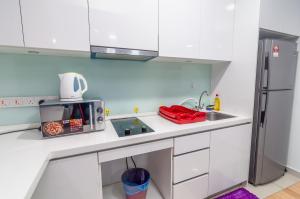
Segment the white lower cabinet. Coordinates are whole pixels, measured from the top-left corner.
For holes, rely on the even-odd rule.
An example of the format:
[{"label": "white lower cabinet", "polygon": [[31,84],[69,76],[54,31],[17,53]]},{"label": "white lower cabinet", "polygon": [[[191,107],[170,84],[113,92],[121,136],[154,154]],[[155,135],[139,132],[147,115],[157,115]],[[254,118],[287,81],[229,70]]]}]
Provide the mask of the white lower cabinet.
[{"label": "white lower cabinet", "polygon": [[248,177],[249,163],[250,159],[251,139],[251,127],[250,123],[245,125],[238,126],[212,131],[211,133],[210,156],[209,181],[209,195],[215,194],[225,190],[241,183],[247,181]]},{"label": "white lower cabinet", "polygon": [[176,183],[204,174],[208,172],[209,162],[209,150],[207,149],[203,150],[186,154],[180,156],[174,157],[174,177],[173,182]]},{"label": "white lower cabinet", "polygon": [[42,177],[31,199],[97,199],[101,198],[100,191],[100,187],[99,171],[97,153],[90,154],[78,156],[56,160],[50,161],[43,176]]},{"label": "white lower cabinet", "polygon": [[177,184],[173,186],[173,199],[199,199],[206,198],[208,195],[208,175],[204,175],[199,177]]},{"label": "white lower cabinet", "polygon": [[[201,199],[216,194],[241,183],[247,181],[250,156],[251,138],[251,124],[245,124],[237,126],[191,135],[175,138],[128,146],[95,153],[50,161],[50,162],[33,195],[32,199],[112,199],[119,199],[124,198],[124,193],[120,181],[122,173],[126,170],[126,163],[125,158],[133,156],[137,166],[148,170],[151,175],[151,184],[148,194],[148,198],[155,199],[163,198],[168,199]],[[177,151],[180,155],[173,155],[173,150]],[[132,167],[133,163],[128,166]]]},{"label": "white lower cabinet", "polygon": [[173,168],[173,199],[181,199],[185,198],[192,199],[200,199],[208,197],[208,181],[209,159],[210,154],[209,153],[210,132],[203,132],[205,133],[200,133],[174,138],[174,147]]}]

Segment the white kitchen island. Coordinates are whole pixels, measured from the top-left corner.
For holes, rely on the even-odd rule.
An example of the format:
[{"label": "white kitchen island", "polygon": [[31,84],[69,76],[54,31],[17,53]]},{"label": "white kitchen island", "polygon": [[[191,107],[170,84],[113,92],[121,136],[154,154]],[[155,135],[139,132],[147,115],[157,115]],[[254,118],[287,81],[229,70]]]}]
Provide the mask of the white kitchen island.
[{"label": "white kitchen island", "polygon": [[[166,182],[156,182],[156,185],[160,183],[164,184],[163,187],[157,186],[160,192],[168,196],[166,199],[176,198],[176,190],[183,193],[186,187],[190,185],[193,187],[193,182],[202,183],[206,186],[216,186],[215,191],[221,191],[228,187],[215,184],[209,177],[213,171],[212,180],[219,179],[224,182],[229,183],[228,186],[236,185],[247,180],[247,171],[249,163],[251,136],[251,118],[239,116],[233,118],[216,121],[207,121],[198,123],[182,125],[178,125],[164,119],[154,113],[143,116],[135,115],[156,132],[126,137],[118,137],[110,121],[106,120],[106,129],[95,133],[83,134],[52,139],[43,139],[39,131],[35,130],[22,131],[3,135],[0,136],[0,156],[1,160],[0,169],[0,198],[13,199],[32,198],[35,194],[36,188],[41,186],[52,164],[70,159],[81,162],[78,158],[86,159],[94,163],[90,164],[82,163],[93,169],[88,170],[78,166],[81,173],[86,172],[94,178],[89,181],[91,186],[83,183],[89,179],[87,177],[75,182],[73,189],[78,185],[87,190],[91,187],[97,189],[94,193],[105,199],[109,197],[103,197],[105,190],[105,186],[102,187],[106,173],[105,164],[112,164],[116,161],[122,160],[122,158],[130,156],[146,156],[150,153],[155,153],[167,158],[162,168],[165,169],[169,165],[170,175]],[[221,166],[227,167],[223,170],[219,170],[218,165],[210,165],[208,162],[202,163],[210,166],[206,168],[199,168],[204,170],[193,172],[188,170],[178,174],[181,180],[175,183],[173,173],[173,167],[180,167],[180,161],[199,156],[194,156],[205,150],[216,158],[223,157],[228,156],[228,159],[222,159],[229,162]],[[207,138],[196,140],[190,139],[203,134],[208,134],[209,138],[208,146],[203,145],[202,140]],[[185,140],[190,140],[184,146],[189,146],[187,149],[179,144],[176,150],[176,140],[180,143]],[[139,145],[140,146],[150,150],[137,153]],[[76,166],[61,173],[77,171]],[[210,144],[221,144],[223,139],[226,145],[216,147]],[[122,155],[117,151],[128,148],[127,152]],[[211,141],[212,135],[216,137],[218,133],[223,136]],[[237,171],[231,180],[232,168]],[[174,155],[174,151],[184,151],[184,153]],[[230,142],[234,136],[240,134],[234,141]],[[205,160],[205,154],[197,160]],[[228,139],[226,139],[226,132],[233,132],[228,135]],[[178,159],[179,163],[174,163],[173,159]],[[63,189],[67,191],[72,185]],[[242,160],[242,164],[234,164]],[[84,196],[77,195],[79,199]],[[107,157],[111,158],[105,159],[105,152]],[[211,159],[210,162],[218,162]],[[160,143],[166,144],[163,147]],[[98,175],[94,176],[93,171]],[[221,179],[223,175],[226,179]],[[115,154],[111,156],[106,154]],[[106,160],[99,161],[102,158]],[[156,180],[160,181],[158,176]],[[226,129],[223,133],[222,129]],[[232,154],[224,154],[232,152]]]}]

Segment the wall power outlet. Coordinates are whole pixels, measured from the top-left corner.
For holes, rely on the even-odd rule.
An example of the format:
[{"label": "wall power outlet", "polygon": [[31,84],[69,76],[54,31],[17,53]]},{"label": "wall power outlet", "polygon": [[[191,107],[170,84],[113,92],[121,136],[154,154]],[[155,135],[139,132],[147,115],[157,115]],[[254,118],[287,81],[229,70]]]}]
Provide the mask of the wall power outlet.
[{"label": "wall power outlet", "polygon": [[42,100],[57,100],[58,98],[58,96],[30,96],[26,97],[0,97],[0,108],[4,108],[21,107],[32,107],[39,106],[39,101]]}]

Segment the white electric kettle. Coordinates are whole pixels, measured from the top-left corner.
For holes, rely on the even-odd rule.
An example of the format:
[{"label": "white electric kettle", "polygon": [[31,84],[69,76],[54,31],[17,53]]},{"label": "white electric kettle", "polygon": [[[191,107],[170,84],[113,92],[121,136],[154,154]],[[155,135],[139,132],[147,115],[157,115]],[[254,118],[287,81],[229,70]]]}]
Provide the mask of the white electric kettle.
[{"label": "white electric kettle", "polygon": [[87,81],[86,80],[81,74],[69,72],[69,73],[60,74],[58,75],[60,80],[60,100],[63,101],[73,101],[82,100],[82,96],[88,89]]}]

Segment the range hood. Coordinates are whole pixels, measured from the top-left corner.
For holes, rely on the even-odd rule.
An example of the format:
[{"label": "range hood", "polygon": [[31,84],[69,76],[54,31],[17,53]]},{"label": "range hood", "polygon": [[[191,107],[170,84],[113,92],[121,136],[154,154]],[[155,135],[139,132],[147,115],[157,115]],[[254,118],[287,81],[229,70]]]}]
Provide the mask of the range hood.
[{"label": "range hood", "polygon": [[95,46],[91,46],[91,58],[94,59],[110,59],[123,60],[127,60],[146,61],[152,59],[158,56],[158,52],[157,51],[139,50],[133,49],[117,48],[109,47]]}]

